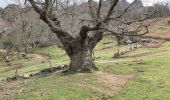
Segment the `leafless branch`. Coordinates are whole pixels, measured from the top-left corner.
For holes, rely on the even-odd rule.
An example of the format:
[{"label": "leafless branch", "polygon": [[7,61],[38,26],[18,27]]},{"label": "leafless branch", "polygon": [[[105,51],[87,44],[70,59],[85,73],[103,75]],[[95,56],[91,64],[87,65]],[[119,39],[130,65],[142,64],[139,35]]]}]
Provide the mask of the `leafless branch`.
[{"label": "leafless branch", "polygon": [[95,10],[93,6],[93,0],[88,0],[88,4],[90,12],[91,18],[97,22],[97,19]]},{"label": "leafless branch", "polygon": [[151,18],[156,14],[156,11],[152,12],[154,13],[148,14],[143,14],[147,16],[144,17],[139,19],[135,19],[131,21],[126,22],[128,21],[124,21],[119,18],[108,18],[108,20],[112,20],[117,21],[121,23],[126,25],[130,25],[137,22],[141,22]]},{"label": "leafless branch", "polygon": [[[124,9],[122,13],[119,15],[114,18],[120,18],[121,17],[126,13],[127,13],[131,6],[132,6],[138,1],[136,0],[135,0],[131,3],[130,3],[128,7]],[[108,16],[108,18],[109,18],[109,17]]]},{"label": "leafless branch", "polygon": [[113,3],[110,8],[108,12],[104,21],[104,23],[107,23],[109,21],[106,19],[110,18],[111,14],[112,16],[113,11],[117,4],[119,0],[114,0]]},{"label": "leafless branch", "polygon": [[[103,34],[106,35],[110,35],[123,36],[142,36],[148,33],[149,33],[149,31],[148,26],[150,25],[141,25],[137,27],[136,30],[132,31],[122,32],[121,33],[115,32],[112,30],[106,28],[102,28],[107,32],[110,32],[107,34]],[[140,34],[137,33],[140,32],[142,27],[145,28],[145,32],[144,32]]]},{"label": "leafless branch", "polygon": [[100,17],[101,11],[100,13],[101,9],[103,0],[99,0],[98,8],[97,13],[97,18],[100,19]]},{"label": "leafless branch", "polygon": [[57,18],[55,18],[55,16],[48,15],[52,13],[49,13],[49,10],[50,6],[49,6],[51,2],[50,1],[52,0],[45,0],[45,5],[43,9],[42,7],[42,9],[37,6],[34,1],[35,0],[28,0],[34,8],[35,11],[40,14],[40,18],[45,22],[46,22],[53,32],[56,33],[59,38],[61,37],[62,39],[67,37],[68,38],[73,38],[69,33],[64,31],[64,30],[61,29],[59,24],[60,24]]},{"label": "leafless branch", "polygon": [[6,32],[9,28],[5,28],[4,30],[0,32],[0,34],[2,34]]}]

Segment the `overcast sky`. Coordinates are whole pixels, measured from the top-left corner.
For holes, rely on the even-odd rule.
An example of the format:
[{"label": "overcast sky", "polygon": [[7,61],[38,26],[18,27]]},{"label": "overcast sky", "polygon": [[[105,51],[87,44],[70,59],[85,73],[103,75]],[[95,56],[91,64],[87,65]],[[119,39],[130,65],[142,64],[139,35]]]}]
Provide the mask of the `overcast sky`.
[{"label": "overcast sky", "polygon": [[[170,2],[170,0],[142,0],[144,5],[146,6],[150,6],[158,2]],[[134,0],[128,0],[126,1],[132,2]]]},{"label": "overcast sky", "polygon": [[[145,6],[151,6],[153,4],[157,2],[168,2],[166,1],[170,2],[170,0],[142,0]],[[16,3],[17,0],[0,0],[0,7],[4,7],[3,8],[9,4],[13,4]],[[128,0],[126,1],[132,2],[134,0]],[[97,1],[99,0],[94,0]]]}]

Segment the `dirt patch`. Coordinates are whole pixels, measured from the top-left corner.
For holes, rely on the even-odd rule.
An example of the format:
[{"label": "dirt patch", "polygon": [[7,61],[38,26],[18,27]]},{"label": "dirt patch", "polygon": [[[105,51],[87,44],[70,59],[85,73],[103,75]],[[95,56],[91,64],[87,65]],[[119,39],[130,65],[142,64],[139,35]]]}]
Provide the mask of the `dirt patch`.
[{"label": "dirt patch", "polygon": [[2,70],[0,70],[0,72],[6,72],[17,69],[22,68],[25,66],[21,64],[15,64],[13,65],[5,67],[7,68],[2,68]]},{"label": "dirt patch", "polygon": [[118,75],[111,74],[99,71],[99,72],[96,73],[96,74],[98,77],[98,81],[103,83],[107,86],[111,88],[108,90],[106,90],[104,91],[108,93],[106,94],[113,95],[122,87],[131,79],[132,79],[136,76],[138,75],[136,74],[132,74]]},{"label": "dirt patch", "polygon": [[[128,81],[138,76],[139,75],[141,74],[139,73],[129,74],[121,75],[117,75],[104,72],[100,71],[99,71],[94,75],[96,75],[98,83],[102,85],[103,86],[97,85],[87,85],[86,83],[86,87],[92,88],[97,94],[98,92],[107,96],[103,98],[106,98],[106,100],[110,100],[116,93],[118,93],[119,90],[128,83]],[[102,98],[99,97],[94,95],[90,98],[92,98],[92,100],[98,100]]]},{"label": "dirt patch", "polygon": [[151,39],[152,42],[151,42],[142,46],[145,48],[158,48],[162,46],[162,44],[166,42],[165,40]]},{"label": "dirt patch", "polygon": [[30,55],[35,56],[36,60],[42,62],[44,62],[48,60],[50,58],[48,56],[37,54],[32,54]]},{"label": "dirt patch", "polygon": [[170,55],[170,51],[168,50],[169,51],[164,51],[156,53],[152,53],[144,56],[142,58],[152,57],[156,57],[166,55]]},{"label": "dirt patch", "polygon": [[110,74],[105,72],[99,71],[95,74],[98,76],[98,80],[101,82],[103,82],[107,84],[113,84],[113,82],[116,86],[116,84],[121,85],[125,83],[130,79],[135,78],[133,77],[137,75],[136,74],[132,74],[118,75]]},{"label": "dirt patch", "polygon": [[161,36],[157,35],[154,33],[153,35],[151,34],[143,37],[153,39],[159,41],[170,41],[170,36],[166,35],[168,34]]},{"label": "dirt patch", "polygon": [[4,81],[0,81],[0,100],[14,100],[13,96],[14,97],[13,95],[19,93],[19,91],[20,87],[16,84],[18,84],[18,82],[9,82],[11,83]]},{"label": "dirt patch", "polygon": [[[97,79],[97,82],[102,85],[98,85],[86,84],[80,86],[88,87],[94,90],[95,92],[96,90],[96,93],[100,92],[101,94],[105,94],[108,95],[104,98],[108,98],[105,100],[109,100],[109,98],[112,98],[122,87],[126,85],[128,81],[134,78],[138,75],[140,74],[133,74],[117,75],[111,74],[99,71],[94,74]],[[22,84],[27,81],[26,80],[22,80],[20,81],[11,81],[13,82],[0,81],[0,100],[2,99],[2,100],[6,99],[9,100],[14,100],[13,96],[14,98],[15,96],[13,95],[21,93],[24,91],[26,91],[28,90],[24,88],[19,84]],[[102,99],[94,95],[90,98],[92,98],[92,100],[97,100]]]},{"label": "dirt patch", "polygon": [[7,53],[7,51],[3,49],[0,49],[0,57],[4,57]]},{"label": "dirt patch", "polygon": [[135,60],[140,59],[142,59],[150,57],[157,57],[166,55],[170,55],[170,50],[164,50],[162,51],[156,52],[152,52],[144,53],[143,55],[137,56],[136,55],[132,56],[126,56],[126,58],[135,58]]},{"label": "dirt patch", "polygon": [[[46,61],[50,58],[49,57],[44,55],[36,54],[32,54],[30,55],[35,56],[36,59],[41,62]],[[0,49],[0,55],[8,53],[7,52],[7,51],[3,49]]]}]

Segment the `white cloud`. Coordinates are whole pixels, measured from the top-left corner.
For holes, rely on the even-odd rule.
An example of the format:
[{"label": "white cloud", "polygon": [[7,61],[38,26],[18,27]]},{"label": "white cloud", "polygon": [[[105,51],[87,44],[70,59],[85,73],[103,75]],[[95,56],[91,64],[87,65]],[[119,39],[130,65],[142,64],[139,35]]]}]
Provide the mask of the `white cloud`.
[{"label": "white cloud", "polygon": [[0,7],[4,7],[3,8],[7,6],[9,4],[17,4],[19,2],[16,0],[0,0]]},{"label": "white cloud", "polygon": [[[164,3],[169,2],[170,4],[170,0],[142,0],[143,4],[146,6],[150,6],[156,3],[161,2],[166,2]],[[135,1],[133,0],[126,0],[129,2]],[[98,0],[93,0],[96,1],[100,1]]]},{"label": "white cloud", "polygon": [[[146,6],[150,6],[156,3],[161,2],[166,2],[164,3],[169,2],[170,2],[170,0],[142,0],[143,4]],[[126,0],[130,2],[135,1],[133,0]]]}]

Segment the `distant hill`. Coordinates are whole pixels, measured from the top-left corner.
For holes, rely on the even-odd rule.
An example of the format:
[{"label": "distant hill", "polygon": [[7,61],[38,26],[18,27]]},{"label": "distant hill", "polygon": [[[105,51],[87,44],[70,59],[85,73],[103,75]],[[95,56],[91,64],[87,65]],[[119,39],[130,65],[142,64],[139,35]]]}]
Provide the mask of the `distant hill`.
[{"label": "distant hill", "polygon": [[[12,39],[17,38],[23,38],[22,40],[24,41],[25,39],[24,38],[28,39],[29,36],[31,42],[35,43],[36,42],[41,43],[46,45],[46,43],[50,45],[54,43],[59,43],[57,38],[55,34],[53,34],[46,24],[39,19],[39,15],[31,8],[21,8],[17,5],[13,4],[10,5],[9,5],[5,8],[4,9],[0,8],[0,24],[2,28],[6,27],[6,25],[10,26],[10,29],[7,31],[6,36],[12,37]],[[69,15],[62,14],[65,16],[60,17],[59,20],[62,20],[61,23],[62,28],[70,33],[74,35],[75,35],[79,34],[75,32],[80,29],[81,25],[88,24],[88,22],[81,22],[81,19],[85,19],[89,20],[91,18],[89,10],[88,5],[87,3],[82,3],[84,4],[77,5],[74,10],[76,11],[72,11],[72,7],[70,7],[69,12],[74,13],[74,15],[71,14]],[[144,10],[148,11],[150,10],[145,10],[153,7],[146,7],[142,4],[141,0],[139,0],[130,8],[134,10],[136,10],[126,14],[122,17],[122,19],[127,20],[129,20],[129,18],[136,18],[140,17]],[[117,5],[115,11],[114,15],[116,15],[122,12],[129,4],[130,3],[126,1],[128,0],[120,0]],[[101,12],[102,10],[102,16],[105,16],[108,10],[108,6],[111,6],[112,2],[112,0],[105,0],[102,6]],[[23,23],[25,23],[25,33],[23,33]],[[110,23],[114,25],[111,26],[118,26],[118,24],[114,22]],[[94,7],[97,7],[97,2],[95,2],[93,3]],[[65,12],[61,11],[59,13],[61,14]],[[21,18],[21,11],[22,13],[22,17],[24,18]],[[161,14],[163,11],[164,10],[161,10]]]},{"label": "distant hill", "polygon": [[19,14],[19,6],[14,4],[11,4],[9,5],[3,9],[1,7],[0,12],[0,17],[5,20],[7,20],[7,21],[12,23],[13,22],[14,22]]},{"label": "distant hill", "polygon": [[[3,40],[4,41],[9,41],[9,40],[18,45],[18,44],[23,43],[27,41],[28,41],[29,38],[30,40],[34,45],[35,42],[39,44],[36,45],[43,46],[48,46],[54,44],[52,43],[57,43],[58,40],[57,39],[56,35],[51,32],[49,28],[48,28],[46,24],[39,20],[39,17],[37,13],[31,8],[32,9],[25,8],[21,8],[17,5],[13,4],[12,5],[8,5],[7,7],[3,9],[1,7],[0,12],[0,26],[2,23],[3,28],[2,29],[5,27],[7,27],[7,22],[8,24],[8,29],[4,35]],[[25,27],[25,32],[23,32],[23,27]],[[22,19],[21,17],[22,15]]]}]

